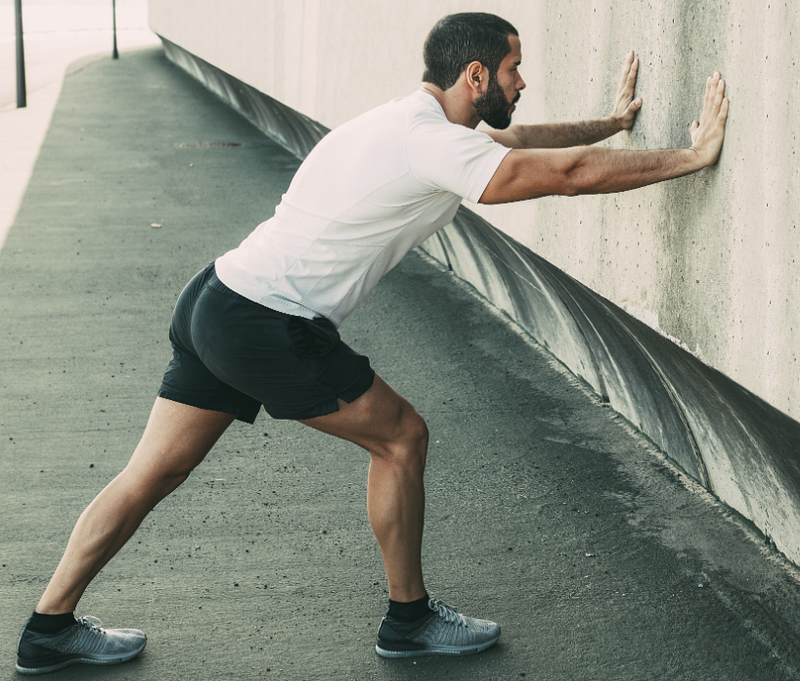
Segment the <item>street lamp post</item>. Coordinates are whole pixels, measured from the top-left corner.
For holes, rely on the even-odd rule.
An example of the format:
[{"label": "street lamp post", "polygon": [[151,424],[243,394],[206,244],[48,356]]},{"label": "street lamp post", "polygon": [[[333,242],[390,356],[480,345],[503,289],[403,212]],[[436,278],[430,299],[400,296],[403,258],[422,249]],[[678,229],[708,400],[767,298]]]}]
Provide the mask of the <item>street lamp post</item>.
[{"label": "street lamp post", "polygon": [[116,14],[116,0],[112,0],[112,14],[113,36],[113,46],[112,59],[119,59],[119,54],[117,44],[117,37]]},{"label": "street lamp post", "polygon": [[21,0],[15,0],[16,49],[17,103],[17,108],[23,108],[27,107],[24,55],[22,16]]}]

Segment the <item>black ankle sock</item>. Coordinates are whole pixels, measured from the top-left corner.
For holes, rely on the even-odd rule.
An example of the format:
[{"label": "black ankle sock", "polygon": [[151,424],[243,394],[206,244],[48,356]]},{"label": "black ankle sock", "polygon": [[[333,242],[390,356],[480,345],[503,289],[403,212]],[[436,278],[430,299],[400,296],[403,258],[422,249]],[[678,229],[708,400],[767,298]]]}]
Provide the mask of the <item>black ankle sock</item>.
[{"label": "black ankle sock", "polygon": [[429,598],[427,594],[422,598],[408,603],[398,602],[390,600],[389,603],[388,614],[395,619],[404,622],[412,622],[421,618],[431,612],[428,606]]},{"label": "black ankle sock", "polygon": [[45,634],[56,634],[74,624],[76,620],[73,613],[69,613],[54,615],[42,614],[34,611],[34,612],[27,625],[30,630],[36,633]]}]

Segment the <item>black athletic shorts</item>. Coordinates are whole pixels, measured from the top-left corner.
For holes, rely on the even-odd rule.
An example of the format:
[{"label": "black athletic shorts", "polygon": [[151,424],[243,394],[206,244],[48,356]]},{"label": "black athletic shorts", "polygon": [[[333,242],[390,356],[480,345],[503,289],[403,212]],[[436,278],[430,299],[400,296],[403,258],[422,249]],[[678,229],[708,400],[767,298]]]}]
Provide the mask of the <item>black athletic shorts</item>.
[{"label": "black athletic shorts", "polygon": [[367,358],[356,353],[343,342],[333,324],[325,318],[310,320],[275,311],[245,298],[226,287],[217,277],[212,263],[194,277],[179,296],[168,335],[174,350],[158,393],[160,397],[199,408],[228,413],[245,422],[253,423],[262,404],[273,418],[301,420],[329,414],[338,411],[337,398],[349,404],[371,388],[375,375]]}]

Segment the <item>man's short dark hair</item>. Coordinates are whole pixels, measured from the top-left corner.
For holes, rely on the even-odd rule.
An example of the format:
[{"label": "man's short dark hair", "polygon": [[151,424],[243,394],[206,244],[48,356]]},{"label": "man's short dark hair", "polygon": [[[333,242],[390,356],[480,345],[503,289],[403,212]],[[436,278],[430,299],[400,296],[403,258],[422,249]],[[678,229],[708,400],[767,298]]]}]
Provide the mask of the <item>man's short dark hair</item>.
[{"label": "man's short dark hair", "polygon": [[430,82],[445,91],[454,85],[467,65],[474,61],[479,62],[488,69],[492,77],[496,74],[501,62],[511,51],[508,39],[509,35],[519,36],[517,30],[507,21],[497,16],[487,13],[460,13],[444,17],[433,27],[425,41],[423,55],[426,69],[423,75],[423,82]]}]

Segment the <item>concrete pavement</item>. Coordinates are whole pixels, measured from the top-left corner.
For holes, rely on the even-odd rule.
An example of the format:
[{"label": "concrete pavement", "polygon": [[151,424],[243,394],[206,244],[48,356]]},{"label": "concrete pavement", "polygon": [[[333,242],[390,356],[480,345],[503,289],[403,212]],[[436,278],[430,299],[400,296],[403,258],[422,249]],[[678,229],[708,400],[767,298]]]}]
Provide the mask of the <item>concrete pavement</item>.
[{"label": "concrete pavement", "polygon": [[[472,614],[500,621],[504,631],[498,646],[473,658],[388,661],[374,655],[374,636],[387,599],[382,566],[364,511],[366,456],[355,448],[302,427],[261,416],[254,426],[234,425],[188,481],[149,517],[133,540],[94,582],[77,613],[99,616],[109,626],[138,627],[149,633],[148,647],[136,661],[113,668],[74,666],[50,678],[191,679],[393,679],[799,680],[798,574],[740,520],[665,463],[649,445],[453,277],[417,254],[410,254],[343,326],[343,338],[370,357],[379,374],[412,401],[431,427],[425,560],[430,592]],[[12,678],[17,633],[46,584],[77,516],[98,491],[123,467],[141,433],[169,353],[166,331],[173,302],[187,278],[270,215],[298,162],[165,60],[160,50],[145,50],[117,61],[101,60],[67,77],[24,197],[0,255],[0,519],[0,594],[5,605],[0,638],[0,678]]]},{"label": "concrete pavement", "polygon": [[[57,0],[24,3],[23,13],[25,69],[28,106],[17,111],[17,87],[15,13],[12,2],[0,7],[0,151],[0,248],[17,211],[59,94],[66,70],[76,71],[94,60],[111,56],[112,39],[110,6],[106,3],[93,5],[60,4]],[[147,7],[141,0],[134,0],[117,11],[117,39],[119,52],[159,44],[159,40],[147,27]]]}]

